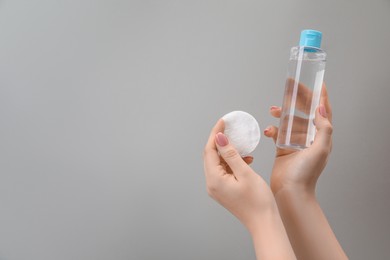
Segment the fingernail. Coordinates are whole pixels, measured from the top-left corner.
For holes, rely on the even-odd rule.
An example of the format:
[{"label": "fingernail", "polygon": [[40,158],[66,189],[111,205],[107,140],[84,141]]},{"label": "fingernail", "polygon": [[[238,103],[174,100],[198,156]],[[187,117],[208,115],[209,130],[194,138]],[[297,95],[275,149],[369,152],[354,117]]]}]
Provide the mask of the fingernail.
[{"label": "fingernail", "polygon": [[279,108],[276,106],[272,106],[271,105],[270,110],[275,110]]},{"label": "fingernail", "polygon": [[319,108],[319,113],[325,118],[327,118],[327,114],[325,106],[321,105]]},{"label": "fingernail", "polygon": [[222,147],[226,146],[229,142],[227,138],[223,133],[220,132],[216,134],[216,141],[218,145]]},{"label": "fingernail", "polygon": [[264,134],[267,134],[270,130],[270,128],[267,128],[264,130]]}]

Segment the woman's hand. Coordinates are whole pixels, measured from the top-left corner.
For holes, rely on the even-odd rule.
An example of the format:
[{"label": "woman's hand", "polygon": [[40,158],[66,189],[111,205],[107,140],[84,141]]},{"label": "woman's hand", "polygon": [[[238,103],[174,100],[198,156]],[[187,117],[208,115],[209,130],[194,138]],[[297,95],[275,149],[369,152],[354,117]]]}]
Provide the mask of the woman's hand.
[{"label": "woman's hand", "polygon": [[277,211],[275,201],[272,193],[266,182],[257,174],[252,169],[248,164],[252,162],[253,158],[249,157],[241,158],[236,150],[229,142],[226,136],[222,133],[224,130],[224,122],[221,118],[212,130],[204,151],[204,167],[208,191],[209,195],[227,209],[241,221],[250,231],[265,212]]},{"label": "woman's hand", "polygon": [[[332,148],[332,113],[326,89],[324,85],[319,108],[317,108],[315,118],[315,124],[317,131],[314,142],[310,147],[300,151],[286,150],[277,148],[275,161],[271,177],[271,186],[281,216],[292,246],[298,259],[306,259],[310,260],[315,259],[348,259],[334,234],[322,210],[315,197],[315,189],[317,181],[325,166]],[[265,135],[272,138],[276,141],[278,130],[276,126],[270,126],[265,131]],[[282,110],[278,107],[271,107],[271,114],[275,117],[279,118]],[[297,131],[298,135],[301,132],[298,124]]]},{"label": "woman's hand", "polygon": [[[321,96],[320,107],[316,109],[315,122],[317,130],[316,136],[314,142],[310,147],[300,151],[288,150],[277,148],[276,153],[276,157],[271,177],[271,187],[274,194],[283,189],[298,190],[302,190],[314,193],[317,180],[325,167],[332,148],[332,112],[327,93],[326,87],[324,84]],[[276,143],[278,132],[278,128],[275,126],[270,126],[265,129],[264,134],[268,137],[272,137]],[[270,112],[275,118],[280,118],[281,114],[281,107],[272,106]]]},{"label": "woman's hand", "polygon": [[254,159],[250,157],[241,158],[235,148],[231,145],[226,137],[222,132],[224,131],[224,123],[221,118],[214,127],[210,135],[204,151],[204,167],[208,191],[209,195],[227,209],[234,215],[245,225],[252,236],[256,253],[257,259],[296,259],[278,211],[274,197],[269,187],[263,179],[251,169],[248,164]]}]

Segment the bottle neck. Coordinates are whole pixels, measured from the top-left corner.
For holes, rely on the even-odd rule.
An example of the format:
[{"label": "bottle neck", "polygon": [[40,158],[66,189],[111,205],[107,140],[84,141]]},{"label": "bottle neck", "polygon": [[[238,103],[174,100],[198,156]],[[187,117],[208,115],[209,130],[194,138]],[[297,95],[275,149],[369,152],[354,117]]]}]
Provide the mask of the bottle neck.
[{"label": "bottle neck", "polygon": [[291,48],[290,55],[290,60],[296,60],[300,59],[307,60],[311,60],[315,61],[320,60],[325,61],[326,59],[326,52],[323,50],[319,48],[304,46],[296,46]]}]

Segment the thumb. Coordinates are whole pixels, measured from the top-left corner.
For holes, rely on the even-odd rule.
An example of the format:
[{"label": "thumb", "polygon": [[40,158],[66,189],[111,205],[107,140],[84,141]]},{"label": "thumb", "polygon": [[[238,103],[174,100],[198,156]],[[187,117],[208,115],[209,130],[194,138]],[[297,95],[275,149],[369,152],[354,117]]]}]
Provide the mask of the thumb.
[{"label": "thumb", "polygon": [[241,175],[241,176],[245,174],[250,168],[247,164],[241,157],[235,148],[230,144],[228,139],[223,133],[219,132],[220,133],[217,133],[215,137],[217,148],[221,156],[232,170],[236,177]]},{"label": "thumb", "polygon": [[325,151],[330,152],[332,145],[332,137],[333,129],[332,125],[329,120],[325,106],[321,104],[316,110],[315,121],[314,120],[317,130],[317,131],[314,142],[312,146],[315,147],[323,149],[328,149]]}]

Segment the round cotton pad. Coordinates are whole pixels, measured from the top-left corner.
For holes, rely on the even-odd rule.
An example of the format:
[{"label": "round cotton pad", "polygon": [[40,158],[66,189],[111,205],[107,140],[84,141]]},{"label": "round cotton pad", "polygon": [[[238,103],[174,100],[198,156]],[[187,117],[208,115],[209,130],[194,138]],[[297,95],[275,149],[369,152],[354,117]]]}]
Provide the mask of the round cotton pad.
[{"label": "round cotton pad", "polygon": [[224,134],[226,135],[230,142],[237,150],[239,154],[243,157],[251,153],[255,149],[259,142],[261,137],[260,132],[260,128],[258,123],[254,117],[248,113],[241,111],[233,111],[223,116],[222,119],[224,120],[225,126]]}]

